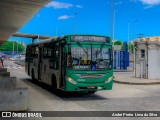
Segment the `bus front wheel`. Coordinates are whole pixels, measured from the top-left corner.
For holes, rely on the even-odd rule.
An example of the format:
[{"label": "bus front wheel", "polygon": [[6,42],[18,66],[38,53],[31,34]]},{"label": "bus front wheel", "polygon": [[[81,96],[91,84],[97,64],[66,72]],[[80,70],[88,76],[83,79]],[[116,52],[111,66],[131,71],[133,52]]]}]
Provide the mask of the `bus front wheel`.
[{"label": "bus front wheel", "polygon": [[88,91],[88,94],[93,94],[97,91]]}]

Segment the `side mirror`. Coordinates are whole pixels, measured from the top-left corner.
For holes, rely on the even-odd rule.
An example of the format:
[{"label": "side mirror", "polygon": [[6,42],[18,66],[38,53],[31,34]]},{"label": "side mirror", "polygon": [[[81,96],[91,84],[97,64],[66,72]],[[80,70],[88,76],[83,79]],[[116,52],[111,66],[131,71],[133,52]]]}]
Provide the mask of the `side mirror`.
[{"label": "side mirror", "polygon": [[73,56],[69,55],[67,57],[67,65],[70,69],[72,66],[72,57]]}]

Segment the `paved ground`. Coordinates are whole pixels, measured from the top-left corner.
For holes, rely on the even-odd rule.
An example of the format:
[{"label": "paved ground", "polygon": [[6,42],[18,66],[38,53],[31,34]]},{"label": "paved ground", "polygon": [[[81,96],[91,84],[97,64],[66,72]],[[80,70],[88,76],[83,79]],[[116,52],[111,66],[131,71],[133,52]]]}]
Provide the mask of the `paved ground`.
[{"label": "paved ground", "polygon": [[143,78],[135,78],[134,76],[134,72],[114,72],[115,80],[117,82],[125,84],[126,82],[126,84],[131,83],[137,83],[137,85],[142,84],[146,85],[145,84],[151,85],[149,84],[160,84],[160,80],[145,79]]},{"label": "paved ground", "polygon": [[[31,111],[159,111],[160,109],[160,85],[134,85],[120,84],[114,83],[113,88],[113,90],[109,91],[99,91],[93,95],[68,94],[52,93],[48,88],[48,86],[44,85],[36,84],[32,83],[30,77],[25,74],[24,69],[9,69],[10,73],[11,71],[11,76],[17,76],[18,78],[18,87],[27,87],[29,90],[29,94],[28,109]],[[102,119],[106,120],[110,119],[119,120],[123,119],[124,120],[135,120],[135,118],[122,118],[118,117],[114,118],[99,118],[95,117],[97,118],[62,118],[68,120],[72,119],[76,119],[80,120],[84,119],[88,120],[97,119]],[[157,119],[158,120],[160,118],[136,118],[139,120],[147,119],[149,120],[153,119]],[[5,65],[16,65],[12,62],[5,61]],[[63,119],[61,118],[45,118],[48,119]],[[121,75],[121,73],[116,73],[117,77]]]}]

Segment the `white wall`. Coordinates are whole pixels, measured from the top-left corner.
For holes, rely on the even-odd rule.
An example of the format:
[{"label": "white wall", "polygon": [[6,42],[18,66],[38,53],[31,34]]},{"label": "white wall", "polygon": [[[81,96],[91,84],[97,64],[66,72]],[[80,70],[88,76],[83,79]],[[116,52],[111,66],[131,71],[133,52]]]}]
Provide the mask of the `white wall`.
[{"label": "white wall", "polygon": [[[147,78],[147,76],[146,71],[147,73],[146,69],[147,71],[146,67],[147,55],[147,49],[145,44],[140,44],[139,46],[138,44],[138,49],[136,50],[135,61],[134,59],[135,65],[135,77],[146,78]],[[145,51],[145,58],[141,58],[141,50],[144,49]]]},{"label": "white wall", "polygon": [[148,52],[148,79],[160,79],[160,50],[158,49],[150,49]]},{"label": "white wall", "polygon": [[141,59],[143,58],[139,59],[138,60],[136,63],[136,67],[135,71],[136,73],[136,77],[142,78],[146,78],[146,67],[145,69],[146,66],[145,59]]},{"label": "white wall", "polygon": [[136,64],[135,74],[136,72],[135,77],[139,77],[140,78],[141,77],[140,72],[140,64]]}]

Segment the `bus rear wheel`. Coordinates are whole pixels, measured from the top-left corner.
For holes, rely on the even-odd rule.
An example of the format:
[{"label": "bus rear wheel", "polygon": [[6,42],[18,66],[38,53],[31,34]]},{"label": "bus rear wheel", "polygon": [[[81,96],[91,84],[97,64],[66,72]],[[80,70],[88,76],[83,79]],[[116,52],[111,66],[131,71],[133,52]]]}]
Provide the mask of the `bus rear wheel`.
[{"label": "bus rear wheel", "polygon": [[57,89],[57,85],[56,78],[53,74],[52,76],[52,80],[51,78],[52,82],[52,89],[55,89],[53,90]]},{"label": "bus rear wheel", "polygon": [[36,81],[33,69],[32,71],[32,81],[35,82]]}]

